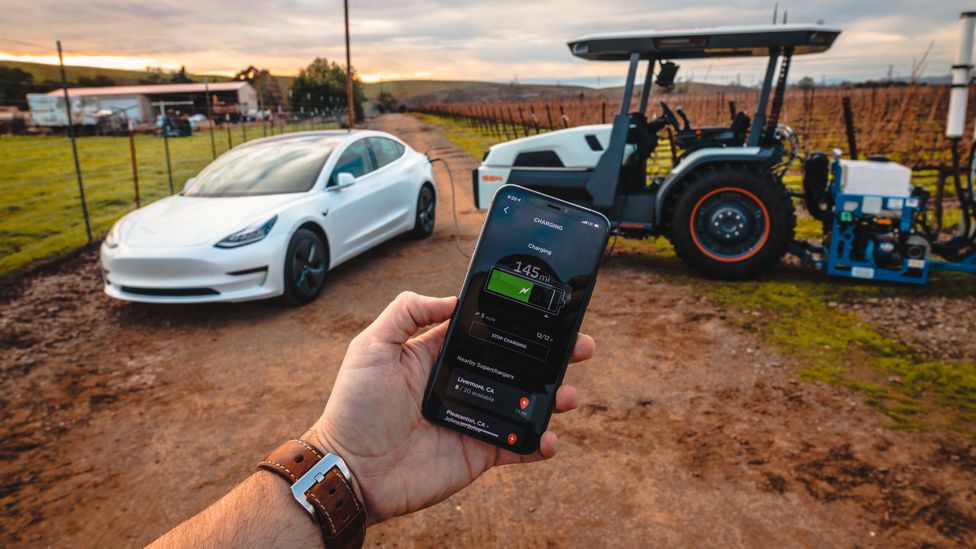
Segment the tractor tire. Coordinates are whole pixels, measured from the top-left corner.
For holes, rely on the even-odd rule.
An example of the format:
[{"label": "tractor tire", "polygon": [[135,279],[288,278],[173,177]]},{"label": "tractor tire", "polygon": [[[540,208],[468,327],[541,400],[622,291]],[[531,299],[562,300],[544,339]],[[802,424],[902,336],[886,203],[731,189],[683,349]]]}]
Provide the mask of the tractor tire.
[{"label": "tractor tire", "polygon": [[708,277],[729,280],[738,280],[753,277],[780,259],[793,239],[796,221],[793,203],[787,189],[768,172],[753,167],[724,165],[705,169],[691,176],[668,206],[667,218],[667,235],[678,255],[686,264]]}]

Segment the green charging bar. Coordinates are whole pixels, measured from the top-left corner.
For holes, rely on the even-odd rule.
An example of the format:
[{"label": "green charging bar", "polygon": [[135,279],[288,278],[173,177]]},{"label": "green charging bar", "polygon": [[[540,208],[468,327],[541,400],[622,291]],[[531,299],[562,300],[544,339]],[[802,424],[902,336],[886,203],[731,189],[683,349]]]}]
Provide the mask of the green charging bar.
[{"label": "green charging bar", "polygon": [[494,269],[491,274],[487,287],[488,290],[515,300],[528,303],[534,286],[534,283],[524,278],[516,276],[500,270]]}]

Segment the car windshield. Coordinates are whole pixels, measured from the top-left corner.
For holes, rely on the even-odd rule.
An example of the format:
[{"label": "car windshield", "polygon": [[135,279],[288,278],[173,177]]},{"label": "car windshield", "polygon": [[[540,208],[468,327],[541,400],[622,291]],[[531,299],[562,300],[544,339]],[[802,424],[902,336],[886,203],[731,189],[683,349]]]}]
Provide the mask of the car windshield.
[{"label": "car windshield", "polygon": [[320,135],[277,139],[236,148],[222,155],[200,172],[191,186],[184,192],[184,196],[209,197],[244,196],[305,192],[311,189],[330,154],[344,137],[324,137]]}]

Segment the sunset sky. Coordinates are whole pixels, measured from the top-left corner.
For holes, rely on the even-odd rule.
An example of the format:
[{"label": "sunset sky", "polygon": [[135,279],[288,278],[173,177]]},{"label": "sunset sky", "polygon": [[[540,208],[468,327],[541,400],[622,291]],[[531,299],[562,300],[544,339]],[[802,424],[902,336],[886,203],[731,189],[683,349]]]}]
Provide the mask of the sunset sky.
[{"label": "sunset sky", "polygon": [[[590,85],[619,85],[622,67],[573,59],[565,45],[568,40],[590,33],[652,28],[681,28],[770,22],[774,1],[742,0],[680,2],[622,0],[588,1],[567,0],[407,1],[350,0],[353,62],[365,80],[417,78],[580,83]],[[295,74],[315,56],[343,59],[342,11],[341,0],[161,0],[150,2],[43,0],[0,0],[0,58],[55,63],[54,40],[63,40],[68,64],[140,69],[152,65],[171,70],[185,64],[189,72],[231,74],[250,64],[281,74]],[[868,0],[805,0],[801,2],[779,2],[780,14],[787,9],[789,22],[823,22],[843,28],[843,34],[828,54],[798,58],[791,74],[797,78],[860,79],[884,77],[891,64],[895,75],[908,76],[914,57],[920,57],[932,43],[924,75],[947,74],[958,44],[958,12],[976,8],[974,3],[961,0],[904,1]],[[744,85],[759,77],[756,61],[685,62],[681,75],[720,84],[740,77]]]}]

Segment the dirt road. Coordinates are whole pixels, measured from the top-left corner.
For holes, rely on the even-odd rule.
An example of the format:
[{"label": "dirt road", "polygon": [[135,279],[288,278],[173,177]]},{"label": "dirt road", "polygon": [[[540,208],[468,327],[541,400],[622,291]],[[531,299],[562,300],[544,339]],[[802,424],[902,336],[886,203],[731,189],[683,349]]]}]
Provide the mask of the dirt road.
[{"label": "dirt road", "polygon": [[[722,308],[695,294],[693,287],[660,279],[654,257],[617,253],[604,267],[583,328],[600,344],[596,359],[570,370],[567,380],[581,389],[582,410],[553,419],[561,438],[561,455],[547,463],[491,470],[473,486],[438,506],[370,529],[368,544],[419,546],[820,546],[974,545],[976,449],[961,435],[892,431],[860,395],[838,387],[795,381],[792,361],[758,345]],[[144,306],[114,302],[102,295],[94,253],[86,253],[28,279],[19,293],[3,301],[0,322],[2,440],[0,444],[0,546],[141,546],[203,508],[249,474],[255,462],[281,441],[301,433],[322,410],[348,341],[404,288],[439,296],[457,292],[467,263],[453,244],[448,177],[438,165],[438,227],[427,241],[395,240],[335,270],[321,298],[305,308],[289,308],[273,303],[184,307]],[[417,148],[448,159],[456,179],[463,246],[471,247],[483,216],[471,207],[469,176],[473,161],[434,129],[404,115],[388,115],[372,124],[401,136]]]}]

